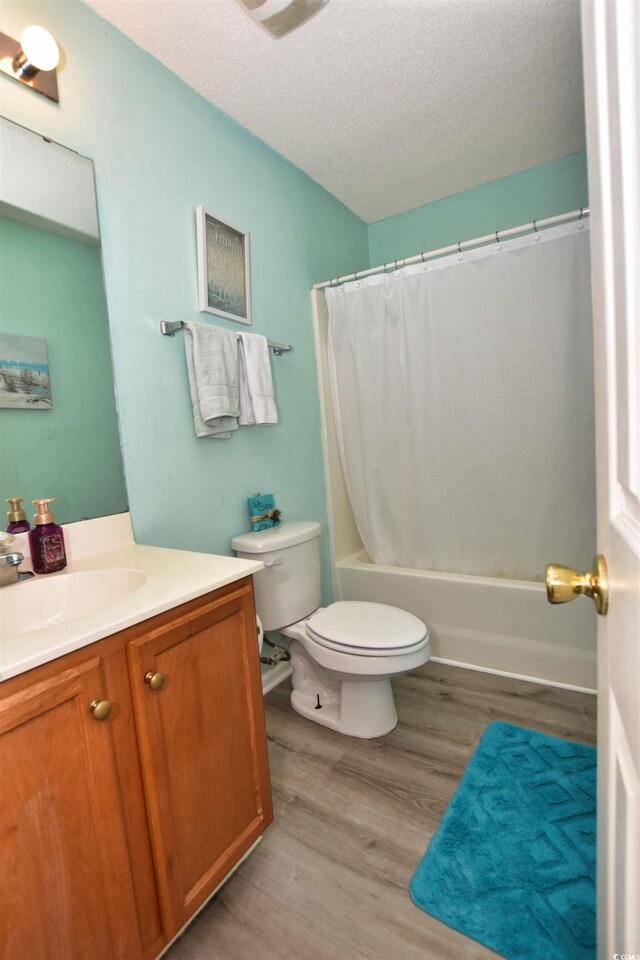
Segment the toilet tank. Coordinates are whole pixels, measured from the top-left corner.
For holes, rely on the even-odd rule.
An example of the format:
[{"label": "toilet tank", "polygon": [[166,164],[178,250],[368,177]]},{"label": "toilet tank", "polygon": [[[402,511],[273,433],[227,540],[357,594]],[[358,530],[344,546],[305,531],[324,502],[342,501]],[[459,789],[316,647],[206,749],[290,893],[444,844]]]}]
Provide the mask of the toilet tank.
[{"label": "toilet tank", "polygon": [[265,631],[280,629],[309,615],[320,606],[321,590],[320,545],[320,523],[313,521],[288,521],[266,530],[239,535],[232,540],[231,545],[238,557],[262,561],[266,567],[254,575],[256,610]]}]

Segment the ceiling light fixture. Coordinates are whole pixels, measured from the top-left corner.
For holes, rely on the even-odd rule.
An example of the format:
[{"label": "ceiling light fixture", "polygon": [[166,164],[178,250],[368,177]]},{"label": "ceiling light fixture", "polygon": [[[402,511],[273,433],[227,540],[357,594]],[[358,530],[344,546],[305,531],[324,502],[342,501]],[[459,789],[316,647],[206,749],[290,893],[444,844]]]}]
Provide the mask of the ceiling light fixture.
[{"label": "ceiling light fixture", "polygon": [[41,27],[33,25],[24,29],[19,42],[4,33],[0,33],[0,71],[54,101],[59,102],[56,68],[59,62],[59,49],[57,43],[48,31]]},{"label": "ceiling light fixture", "polygon": [[286,35],[306,22],[327,4],[329,0],[238,0],[252,18],[257,22],[273,37],[277,39]]}]

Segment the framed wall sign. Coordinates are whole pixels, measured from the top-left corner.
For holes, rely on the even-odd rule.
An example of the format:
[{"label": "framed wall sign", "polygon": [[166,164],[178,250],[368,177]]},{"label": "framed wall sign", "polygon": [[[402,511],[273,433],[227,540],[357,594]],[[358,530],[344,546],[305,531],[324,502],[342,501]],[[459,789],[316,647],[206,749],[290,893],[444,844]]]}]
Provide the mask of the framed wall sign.
[{"label": "framed wall sign", "polygon": [[199,311],[208,313],[246,324],[251,324],[249,261],[249,235],[230,223],[222,220],[202,206],[198,206],[196,211],[198,262]]}]

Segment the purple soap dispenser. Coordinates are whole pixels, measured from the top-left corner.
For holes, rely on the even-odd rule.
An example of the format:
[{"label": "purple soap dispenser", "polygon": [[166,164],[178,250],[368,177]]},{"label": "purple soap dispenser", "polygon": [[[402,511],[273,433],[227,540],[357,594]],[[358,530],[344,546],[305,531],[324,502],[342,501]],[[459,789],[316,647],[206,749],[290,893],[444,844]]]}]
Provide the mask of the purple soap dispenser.
[{"label": "purple soap dispenser", "polygon": [[47,507],[51,502],[55,502],[56,497],[31,501],[38,508],[34,517],[34,527],[28,532],[32,564],[34,572],[40,574],[52,573],[63,569],[67,564],[63,532],[61,526],[55,524],[53,516]]},{"label": "purple soap dispenser", "polygon": [[8,498],[5,502],[9,504],[10,509],[7,513],[8,524],[6,528],[8,533],[15,534],[29,531],[30,526],[25,513],[21,506],[22,502],[22,498]]}]

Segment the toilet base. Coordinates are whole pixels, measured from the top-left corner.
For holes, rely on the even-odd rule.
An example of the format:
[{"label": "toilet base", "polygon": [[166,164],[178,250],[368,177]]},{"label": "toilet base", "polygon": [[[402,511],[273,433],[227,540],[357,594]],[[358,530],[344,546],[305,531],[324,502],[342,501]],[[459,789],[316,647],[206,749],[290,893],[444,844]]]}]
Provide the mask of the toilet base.
[{"label": "toilet base", "polygon": [[290,645],[291,663],[293,670],[293,688],[291,696],[291,705],[296,712],[309,719],[349,736],[369,739],[386,735],[394,729],[398,720],[391,684],[388,677],[356,680],[341,679],[312,663],[299,642],[294,640]]}]

